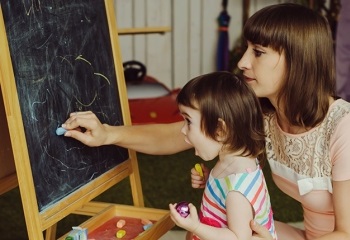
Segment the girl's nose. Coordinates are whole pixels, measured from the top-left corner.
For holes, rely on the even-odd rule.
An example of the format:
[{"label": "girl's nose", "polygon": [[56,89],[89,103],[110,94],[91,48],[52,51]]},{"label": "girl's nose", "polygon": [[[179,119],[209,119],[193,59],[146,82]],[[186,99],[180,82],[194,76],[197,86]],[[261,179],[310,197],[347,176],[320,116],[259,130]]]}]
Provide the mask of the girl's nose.
[{"label": "girl's nose", "polygon": [[186,136],[187,135],[186,132],[186,121],[185,123],[181,129],[181,133],[185,135]]}]

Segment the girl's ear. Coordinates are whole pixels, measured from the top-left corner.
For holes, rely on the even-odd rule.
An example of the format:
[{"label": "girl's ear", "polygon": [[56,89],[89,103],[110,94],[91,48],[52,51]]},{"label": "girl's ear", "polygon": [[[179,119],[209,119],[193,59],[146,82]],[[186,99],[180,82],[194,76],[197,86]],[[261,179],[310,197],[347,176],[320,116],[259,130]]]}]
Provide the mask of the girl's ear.
[{"label": "girl's ear", "polygon": [[218,121],[217,129],[216,134],[217,141],[222,142],[226,140],[227,136],[227,127],[225,121],[223,119],[219,118]]}]

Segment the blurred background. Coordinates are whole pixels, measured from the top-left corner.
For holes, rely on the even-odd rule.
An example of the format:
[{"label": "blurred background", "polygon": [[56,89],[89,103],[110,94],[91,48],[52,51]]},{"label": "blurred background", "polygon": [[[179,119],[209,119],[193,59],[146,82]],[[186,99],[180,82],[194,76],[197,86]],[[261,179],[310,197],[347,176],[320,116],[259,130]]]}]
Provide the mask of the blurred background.
[{"label": "blurred background", "polygon": [[338,0],[220,0],[146,0],[114,0],[118,28],[122,33],[120,37],[121,52],[123,61],[136,60],[145,64],[150,75],[164,83],[169,89],[181,87],[190,79],[199,75],[217,70],[217,58],[219,54],[227,55],[221,52],[223,48],[218,46],[221,41],[220,36],[223,29],[219,27],[221,23],[219,17],[225,9],[230,18],[227,29],[227,49],[230,55],[228,66],[228,70],[234,70],[242,52],[242,44],[241,35],[243,26],[247,18],[255,12],[265,6],[278,3],[293,2],[307,6],[326,16],[335,32],[340,3]]}]

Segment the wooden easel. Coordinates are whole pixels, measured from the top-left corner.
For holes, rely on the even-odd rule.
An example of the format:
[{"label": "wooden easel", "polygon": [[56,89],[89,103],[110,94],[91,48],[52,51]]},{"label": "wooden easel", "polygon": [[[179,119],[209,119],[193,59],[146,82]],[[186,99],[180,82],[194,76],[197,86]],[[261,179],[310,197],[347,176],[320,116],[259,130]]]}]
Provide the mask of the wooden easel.
[{"label": "wooden easel", "polygon": [[0,157],[0,195],[18,186],[17,176],[16,174],[11,144],[9,134],[5,112],[2,95],[0,91],[0,136],[1,140]]},{"label": "wooden easel", "polygon": [[[4,192],[16,186],[16,180],[17,178],[20,191],[25,218],[29,239],[38,240],[44,239],[43,233],[46,229],[46,239],[56,239],[56,224],[62,219],[72,213],[90,216],[97,216],[81,225],[92,229],[96,228],[100,221],[105,219],[110,213],[105,216],[107,210],[112,208],[127,217],[129,214],[133,217],[139,216],[148,217],[157,223],[143,235],[134,239],[157,239],[174,226],[174,223],[170,219],[168,211],[156,209],[150,209],[144,207],[140,176],[135,151],[128,150],[128,159],[117,165],[63,198],[58,200],[42,209],[40,209],[34,179],[30,157],[23,120],[20,105],[20,101],[17,90],[16,82],[6,30],[2,9],[0,12],[0,52],[1,56],[0,63],[1,70],[0,81],[8,128],[16,171],[3,181],[7,183],[4,188]],[[123,121],[126,126],[131,124],[122,64],[119,47],[118,34],[115,17],[113,13],[113,2],[110,0],[104,0],[110,38],[118,89],[118,93],[121,109]],[[132,195],[134,206],[125,206],[106,203],[91,202],[91,200],[103,192],[127,177],[130,179]]]}]

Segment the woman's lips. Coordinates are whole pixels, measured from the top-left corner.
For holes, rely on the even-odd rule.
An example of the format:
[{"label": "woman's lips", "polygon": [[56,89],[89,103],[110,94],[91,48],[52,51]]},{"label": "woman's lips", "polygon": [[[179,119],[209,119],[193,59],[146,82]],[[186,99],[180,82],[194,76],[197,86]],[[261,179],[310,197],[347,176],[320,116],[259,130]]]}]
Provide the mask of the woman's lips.
[{"label": "woman's lips", "polygon": [[244,76],[245,81],[250,82],[256,80],[253,78],[249,78],[251,77]]}]

